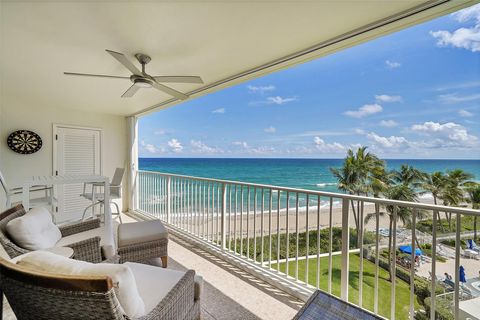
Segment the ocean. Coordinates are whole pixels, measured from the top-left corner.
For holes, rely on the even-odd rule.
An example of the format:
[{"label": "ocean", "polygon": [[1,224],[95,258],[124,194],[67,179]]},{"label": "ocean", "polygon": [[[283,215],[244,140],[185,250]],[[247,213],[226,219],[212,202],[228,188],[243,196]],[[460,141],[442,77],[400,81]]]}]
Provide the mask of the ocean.
[{"label": "ocean", "polygon": [[[211,178],[257,183],[330,192],[338,192],[336,181],[330,171],[331,167],[338,167],[342,165],[343,159],[264,159],[200,158],[139,158],[139,170],[144,170]],[[480,181],[480,160],[423,160],[387,159],[386,163],[388,169],[397,169],[403,164],[407,164],[426,172],[443,171],[457,169],[461,169],[474,175],[474,181]]]}]

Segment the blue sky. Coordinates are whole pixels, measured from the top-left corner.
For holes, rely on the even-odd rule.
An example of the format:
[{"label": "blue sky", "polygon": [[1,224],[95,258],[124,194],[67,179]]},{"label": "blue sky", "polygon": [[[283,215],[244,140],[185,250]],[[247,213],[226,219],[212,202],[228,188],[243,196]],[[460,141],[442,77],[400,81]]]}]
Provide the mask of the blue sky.
[{"label": "blue sky", "polygon": [[141,118],[139,124],[140,157],[256,157],[309,158],[342,158],[348,149],[364,145],[383,158],[427,158],[480,159],[480,4],[458,12],[346,50],[189,101]]}]

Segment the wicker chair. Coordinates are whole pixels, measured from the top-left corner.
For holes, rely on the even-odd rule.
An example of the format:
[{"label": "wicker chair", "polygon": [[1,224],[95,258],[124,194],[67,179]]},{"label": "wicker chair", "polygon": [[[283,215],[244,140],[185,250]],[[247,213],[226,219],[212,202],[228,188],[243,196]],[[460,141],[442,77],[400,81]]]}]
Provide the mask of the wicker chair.
[{"label": "wicker chair", "polygon": [[[86,277],[59,275],[38,272],[9,262],[0,258],[0,285],[3,292],[18,319],[92,319],[130,319],[124,314],[113,289],[114,285],[109,277]],[[137,320],[163,319],[172,320],[181,320],[200,319],[200,299],[195,300],[194,283],[195,272],[189,269],[152,311]]]},{"label": "wicker chair", "polygon": [[[18,246],[9,238],[5,230],[7,223],[11,220],[24,215],[26,213],[22,205],[18,204],[0,214],[0,242],[9,256],[13,258],[31,251]],[[66,245],[74,250],[74,259],[97,263],[102,261],[102,252],[100,244],[101,236],[96,236]],[[86,231],[95,229],[100,227],[100,220],[97,219],[87,221],[65,226],[59,228],[63,237],[65,237]]]}]

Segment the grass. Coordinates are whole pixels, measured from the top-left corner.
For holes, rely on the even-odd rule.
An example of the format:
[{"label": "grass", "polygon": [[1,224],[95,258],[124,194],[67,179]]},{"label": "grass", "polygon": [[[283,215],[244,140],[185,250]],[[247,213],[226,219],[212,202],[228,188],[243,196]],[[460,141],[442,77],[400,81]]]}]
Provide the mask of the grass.
[{"label": "grass", "polygon": [[[389,280],[389,273],[385,270],[379,267],[378,308],[379,314],[390,319],[391,291],[391,283]],[[362,307],[373,311],[374,298],[375,264],[365,259],[364,258],[363,271],[363,303]],[[395,315],[396,319],[408,319],[409,307],[410,288],[407,283],[397,278],[396,281],[396,300]],[[358,305],[359,291],[359,268],[360,260],[359,255],[351,253],[350,256],[349,281],[349,301]],[[340,296],[341,256],[337,255],[332,257],[332,294]],[[328,257],[320,258],[320,289],[328,291]],[[308,283],[316,287],[316,275],[317,259],[313,258],[308,260]],[[305,260],[300,260],[298,264],[298,275],[299,280],[305,281]],[[295,276],[296,266],[295,261],[289,261],[289,276]],[[286,262],[280,263],[280,271],[285,272]],[[415,298],[415,309],[420,308],[416,298]],[[276,269],[278,266],[272,264],[272,268]]]}]

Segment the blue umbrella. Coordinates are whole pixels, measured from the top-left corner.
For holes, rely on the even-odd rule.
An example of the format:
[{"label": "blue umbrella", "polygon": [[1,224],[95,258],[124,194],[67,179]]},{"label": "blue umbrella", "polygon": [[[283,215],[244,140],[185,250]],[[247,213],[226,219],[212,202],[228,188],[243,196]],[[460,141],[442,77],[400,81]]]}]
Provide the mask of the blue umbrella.
[{"label": "blue umbrella", "polygon": [[[399,247],[399,250],[404,253],[411,254],[412,252],[412,246],[404,245]],[[422,250],[421,250],[418,248],[416,248],[415,251],[415,255],[417,255],[418,256],[423,254]]]},{"label": "blue umbrella", "polygon": [[470,249],[474,250],[472,249],[474,249],[473,240],[471,239],[468,240],[469,248]]},{"label": "blue umbrella", "polygon": [[466,283],[467,280],[466,279],[465,270],[463,266],[460,266],[459,271],[459,281],[463,283]]}]

